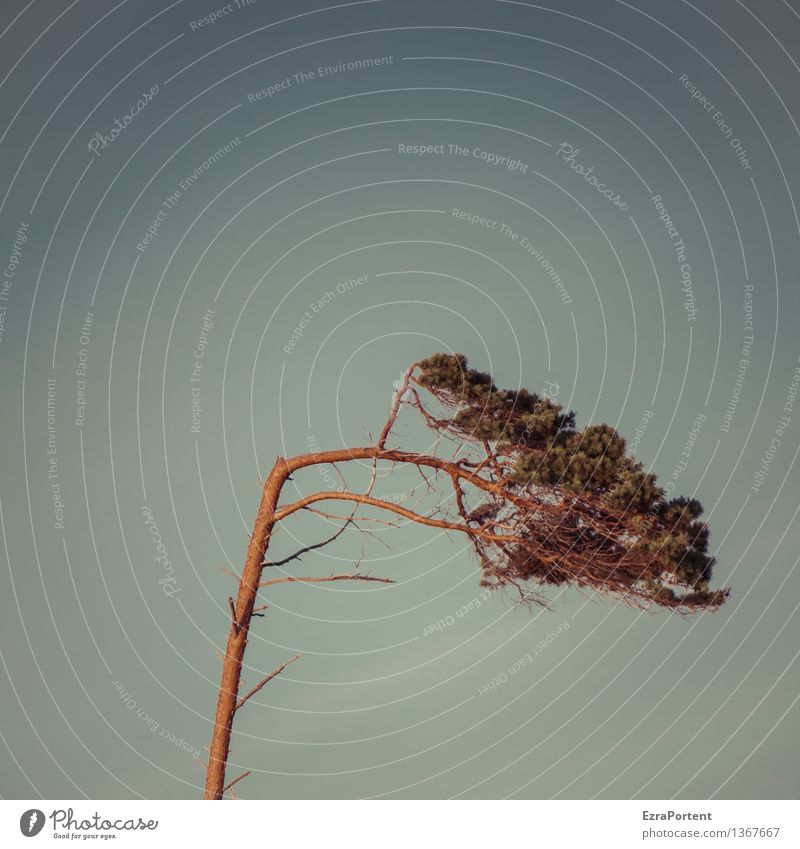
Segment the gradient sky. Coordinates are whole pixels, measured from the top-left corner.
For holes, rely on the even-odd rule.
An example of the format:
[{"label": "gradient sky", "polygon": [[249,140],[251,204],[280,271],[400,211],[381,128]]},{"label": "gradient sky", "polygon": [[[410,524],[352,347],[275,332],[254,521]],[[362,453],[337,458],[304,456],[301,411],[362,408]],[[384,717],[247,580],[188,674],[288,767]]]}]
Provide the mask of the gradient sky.
[{"label": "gradient sky", "polygon": [[[367,538],[351,533],[297,567],[319,576],[352,565],[397,579],[397,585],[277,586],[251,634],[245,678],[250,685],[298,651],[305,654],[237,716],[230,769],[254,771],[239,787],[244,798],[550,798],[795,798],[799,795],[798,600],[800,403],[786,403],[798,370],[798,150],[800,10],[796,0],[659,2],[394,0],[231,3],[219,19],[197,24],[219,8],[204,2],[6,3],[0,21],[2,60],[0,363],[2,644],[0,794],[14,798],[195,798],[204,774],[192,757],[208,745],[234,581],[221,567],[240,569],[263,478],[276,456],[361,443],[386,420],[394,381],[409,363],[440,350],[461,351],[504,386],[549,390],[585,424],[605,420],[629,437],[646,417],[636,455],[665,483],[677,468],[675,490],[701,499],[711,526],[717,585],[731,587],[731,599],[718,614],[687,617],[640,611],[570,589],[550,593],[550,608],[525,612],[503,593],[484,597],[465,541],[409,525]],[[290,521],[275,540],[276,555],[330,535],[330,526],[309,517]],[[380,482],[383,494],[401,498],[420,478],[402,470]],[[299,493],[339,485],[312,468],[292,483]],[[424,448],[426,436],[412,420],[402,421],[396,444]],[[619,202],[603,196],[574,166],[591,171]]]}]

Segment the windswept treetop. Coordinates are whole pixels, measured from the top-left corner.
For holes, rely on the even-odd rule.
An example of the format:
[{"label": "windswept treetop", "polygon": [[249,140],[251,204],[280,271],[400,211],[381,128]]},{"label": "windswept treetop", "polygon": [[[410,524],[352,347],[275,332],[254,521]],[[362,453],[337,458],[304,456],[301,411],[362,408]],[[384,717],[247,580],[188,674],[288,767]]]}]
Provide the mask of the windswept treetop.
[{"label": "windswept treetop", "polygon": [[514,585],[524,593],[524,582],[576,585],[612,593],[637,604],[655,604],[684,611],[717,608],[728,597],[728,590],[709,590],[715,559],[708,554],[709,531],[700,518],[703,509],[697,499],[681,497],[667,499],[655,476],[627,453],[625,440],[606,423],[576,429],[574,412],[566,412],[550,399],[525,390],[497,389],[490,375],[471,369],[462,354],[437,354],[420,362],[412,381],[436,399],[440,409],[437,415],[429,410],[415,390],[412,399],[430,427],[449,438],[482,450],[484,456],[472,470],[492,481],[492,488],[480,490],[481,502],[470,510],[463,503],[462,518],[487,533],[470,537],[483,569],[483,583],[488,586]]},{"label": "windswept treetop", "polygon": [[[257,596],[297,582],[366,581],[393,582],[355,570],[349,573],[301,576],[285,573],[290,564],[334,541],[349,527],[361,528],[361,521],[393,522],[358,512],[368,507],[430,527],[463,533],[470,541],[482,567],[482,584],[491,588],[515,587],[524,602],[543,602],[533,586],[568,584],[613,595],[628,603],[644,607],[656,605],[683,612],[715,609],[726,600],[728,590],[709,590],[714,560],[707,554],[708,530],[700,518],[701,506],[695,499],[667,499],[652,475],[626,453],[625,440],[605,424],[576,429],[574,414],[527,390],[498,390],[490,376],[470,368],[462,355],[437,354],[409,367],[395,393],[390,413],[375,443],[278,458],[265,480],[236,596],[228,599],[230,622],[206,775],[205,798],[220,799],[249,774],[249,770],[229,782],[226,776],[234,715],[298,655],[286,661],[240,697],[243,660],[253,616],[263,616],[268,604],[257,605]],[[278,526],[302,510],[339,523],[339,529],[327,539],[303,547],[290,556],[271,561],[265,557]],[[374,493],[380,464],[388,465],[383,478],[397,465],[417,466],[428,494],[437,495],[436,507],[424,513],[407,498],[400,502],[384,500]],[[285,505],[282,500],[284,483],[297,472],[322,463],[335,467],[343,488],[313,492]],[[434,452],[425,454],[391,447],[394,427],[405,408],[417,412],[436,436]],[[365,490],[353,489],[346,481],[353,460],[370,460],[372,473]],[[332,500],[351,503],[349,516],[323,512],[317,505]],[[285,574],[261,581],[265,568]]]}]

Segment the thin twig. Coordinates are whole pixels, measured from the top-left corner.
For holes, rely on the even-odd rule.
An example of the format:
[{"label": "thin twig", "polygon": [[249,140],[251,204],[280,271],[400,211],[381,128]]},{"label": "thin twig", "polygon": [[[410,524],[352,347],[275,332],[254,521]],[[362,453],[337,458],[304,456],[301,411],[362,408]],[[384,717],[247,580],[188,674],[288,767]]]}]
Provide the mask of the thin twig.
[{"label": "thin twig", "polygon": [[[223,788],[223,793],[230,790],[237,783],[251,774],[253,770],[246,770],[246,771],[230,782]],[[232,795],[236,798],[234,793],[232,791]]]},{"label": "thin twig", "polygon": [[358,574],[337,574],[335,575],[316,577],[306,577],[288,576],[272,579],[259,583],[258,588],[270,586],[277,584],[293,582],[328,582],[344,580],[351,580],[366,581],[386,583],[395,583],[394,579],[375,577]]},{"label": "thin twig", "polygon": [[236,711],[250,698],[262,689],[267,683],[278,675],[289,665],[301,657],[302,653],[299,653],[287,661],[263,679],[244,696],[238,700],[235,706]]},{"label": "thin twig", "polygon": [[[365,556],[364,545],[362,541],[361,550],[361,555],[358,560],[354,562],[354,568],[356,575],[360,566],[364,559]],[[363,576],[359,576],[359,579],[362,579]]]},{"label": "thin twig", "polygon": [[379,448],[383,448],[391,430],[397,419],[398,414],[404,397],[409,388],[409,383],[413,372],[419,364],[415,363],[407,369],[404,375],[400,386],[397,390],[394,397],[390,414],[384,426],[376,444]]},{"label": "thin twig", "polygon": [[230,569],[225,566],[220,566],[220,570],[225,573],[229,575],[238,583],[240,580],[240,576]]},{"label": "thin twig", "polygon": [[377,470],[378,458],[376,457],[373,461],[372,470],[369,484],[366,491],[366,495],[371,495],[374,486],[377,478]]},{"label": "thin twig", "polygon": [[[398,528],[399,524],[391,521],[375,517],[359,516],[357,522],[370,522],[381,524],[389,527]],[[348,518],[338,514],[330,513],[309,507],[306,507],[307,512],[317,515],[323,518],[334,519],[344,519]],[[352,524],[358,528],[356,520],[352,519]],[[360,528],[359,528],[363,532],[367,532]]]},{"label": "thin twig", "polygon": [[344,476],[339,469],[337,464],[333,462],[332,467],[337,474],[343,487],[346,489],[348,485],[346,480]]},{"label": "thin twig", "polygon": [[456,474],[452,474],[451,477],[458,510],[462,518],[467,519],[468,515],[464,503],[463,496],[463,492],[459,484],[459,479]]},{"label": "thin twig", "polygon": [[231,614],[232,622],[232,627],[235,634],[238,634],[240,629],[239,623],[237,617],[235,606],[233,598],[229,596],[228,601]]},{"label": "thin twig", "polygon": [[278,567],[285,565],[294,560],[300,560],[302,555],[311,551],[324,547],[337,539],[352,522],[352,515],[346,519],[344,524],[339,530],[326,540],[307,546],[303,547],[293,554],[287,557],[277,561],[266,561],[264,565]]}]

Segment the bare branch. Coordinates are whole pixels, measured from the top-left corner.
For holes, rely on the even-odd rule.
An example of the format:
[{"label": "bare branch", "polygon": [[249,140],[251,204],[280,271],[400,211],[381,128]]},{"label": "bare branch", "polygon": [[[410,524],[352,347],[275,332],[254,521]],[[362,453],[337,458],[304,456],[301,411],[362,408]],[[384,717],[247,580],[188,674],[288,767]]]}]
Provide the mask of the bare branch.
[{"label": "bare branch", "polygon": [[[502,497],[506,500],[527,510],[531,507],[531,497],[517,494],[509,489],[506,483],[488,480],[456,463],[431,454],[422,454],[372,446],[348,448],[295,456],[285,463],[290,472],[313,465],[326,463],[343,462],[350,460],[379,458],[399,463],[406,463],[438,470],[450,474],[456,473],[460,479],[482,490]],[[564,511],[562,506],[541,501],[537,506],[541,510],[550,512],[556,515],[562,515]],[[275,516],[275,521],[279,521],[283,516],[284,511],[278,511]]]},{"label": "bare branch", "polygon": [[373,459],[372,470],[369,484],[366,491],[366,495],[371,495],[377,478],[377,467],[378,461],[377,457]]},{"label": "bare branch", "polygon": [[224,787],[222,792],[231,791],[231,795],[236,799],[235,795],[231,789],[234,785],[251,774],[253,772],[250,770],[246,770],[246,771],[230,782]]},{"label": "bare branch", "polygon": [[239,699],[236,703],[235,708],[238,711],[246,701],[258,692],[270,681],[278,675],[283,672],[286,667],[301,657],[303,653],[298,653],[264,678],[244,696]]},{"label": "bare branch", "polygon": [[505,474],[504,470],[498,461],[495,454],[492,450],[490,444],[486,439],[482,442],[486,456],[480,465],[476,470],[477,473],[486,463],[490,464],[494,472],[500,480],[505,479]]},{"label": "bare branch", "polygon": [[238,583],[240,580],[240,576],[232,570],[225,566],[220,566],[220,570],[224,573],[230,576]]},{"label": "bare branch", "polygon": [[409,383],[413,372],[417,367],[419,363],[414,363],[405,372],[400,386],[397,390],[395,394],[390,414],[383,428],[379,438],[376,444],[380,448],[384,447],[390,432],[397,419],[403,399],[409,387]]},{"label": "bare branch", "polygon": [[338,467],[337,463],[332,463],[332,467],[338,476],[343,487],[347,488],[347,482],[344,476]]},{"label": "bare branch", "polygon": [[387,583],[395,583],[394,579],[374,577],[366,575],[349,573],[351,574],[337,574],[328,576],[316,577],[304,577],[288,576],[273,579],[262,582],[258,585],[261,588],[283,583],[298,582],[308,583],[319,582],[331,582],[343,580],[352,580]]},{"label": "bare branch", "polygon": [[228,601],[230,611],[231,615],[231,626],[235,634],[239,634],[240,626],[238,620],[235,606],[233,598],[229,596]]},{"label": "bare branch", "polygon": [[[362,533],[370,533],[358,526],[357,522],[372,522],[395,528],[401,527],[398,523],[388,520],[375,517],[360,516],[357,521],[353,518],[352,522]],[[343,520],[347,518],[338,514],[329,513],[309,507],[306,507],[307,512],[312,513],[321,517],[329,519],[339,519]]]},{"label": "bare branch", "polygon": [[[364,545],[362,541],[361,551],[361,555],[358,559],[354,564],[354,568],[356,575],[358,572],[358,570],[365,557]],[[386,581],[389,582],[394,582],[392,581]]]},{"label": "bare branch", "polygon": [[441,422],[434,417],[425,407],[416,389],[412,387],[411,389],[411,393],[414,399],[413,402],[422,416],[427,426],[431,429],[435,431],[437,435],[441,435]]},{"label": "bare branch", "polygon": [[[513,542],[524,543],[525,539],[489,533],[482,527],[474,528],[465,524],[436,519],[416,513],[399,505],[361,494],[341,491],[316,492],[282,508],[276,513],[275,521],[281,521],[298,510],[303,509],[309,504],[324,500],[343,500],[366,504],[395,513],[420,524],[447,530],[454,530],[489,541],[506,543]],[[541,559],[547,559],[542,554]]]},{"label": "bare branch", "polygon": [[300,560],[302,555],[311,551],[316,550],[325,546],[336,540],[353,521],[353,513],[346,520],[343,526],[329,538],[318,543],[303,547],[293,554],[287,557],[277,561],[265,561],[264,565],[278,567],[285,565],[294,560]]},{"label": "bare branch", "polygon": [[451,474],[451,478],[459,513],[463,519],[468,520],[468,514],[464,503],[463,492],[460,486],[458,475]]}]

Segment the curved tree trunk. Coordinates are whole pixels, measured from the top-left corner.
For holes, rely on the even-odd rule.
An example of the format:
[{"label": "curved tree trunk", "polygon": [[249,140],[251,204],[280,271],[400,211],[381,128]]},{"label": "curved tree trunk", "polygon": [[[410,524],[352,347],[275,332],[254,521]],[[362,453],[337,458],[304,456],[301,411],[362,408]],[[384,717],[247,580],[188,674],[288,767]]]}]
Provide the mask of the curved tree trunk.
[{"label": "curved tree trunk", "polygon": [[[486,489],[493,489],[496,484],[486,482],[470,471],[436,457],[384,449],[381,444],[298,455],[288,460],[278,457],[264,484],[258,511],[251,536],[235,602],[231,601],[231,627],[223,660],[221,680],[210,747],[204,794],[204,799],[221,799],[226,788],[225,778],[234,716],[237,710],[242,667],[253,610],[255,606],[267,548],[276,522],[299,509],[306,501],[310,503],[323,497],[334,497],[329,493],[320,493],[278,511],[278,505],[283,484],[294,471],[314,464],[342,462],[357,459],[386,459],[398,462],[408,462],[446,471]],[[443,528],[457,528],[450,523],[439,522],[421,517],[396,505],[349,493],[337,493],[339,497],[384,508],[413,520]],[[471,528],[462,528],[470,534],[477,533]],[[385,439],[386,427],[380,439]]]},{"label": "curved tree trunk", "polygon": [[[475,528],[421,516],[400,506],[361,494],[327,491],[306,497],[279,510],[278,506],[283,484],[294,471],[316,464],[343,462],[360,459],[383,459],[399,463],[409,463],[447,472],[451,477],[472,483],[479,488],[493,493],[499,483],[485,480],[474,472],[457,464],[432,456],[386,449],[382,444],[388,431],[385,427],[378,444],[298,455],[288,459],[278,457],[264,484],[260,503],[250,540],[235,602],[231,600],[231,627],[224,656],[204,791],[204,799],[221,799],[227,786],[225,778],[234,716],[242,702],[239,698],[242,667],[251,620],[256,601],[266,553],[275,524],[300,509],[322,499],[335,498],[371,505],[411,519],[422,524],[450,530],[460,530],[472,536],[488,536]],[[388,424],[393,421],[397,411],[393,411]],[[323,580],[336,580],[335,575]]]},{"label": "curved tree trunk", "polygon": [[275,521],[275,514],[282,486],[289,474],[288,466],[284,458],[278,458],[264,484],[261,500],[248,547],[245,565],[242,573],[237,596],[231,612],[231,628],[227,642],[217,703],[214,726],[210,747],[204,794],[204,799],[221,799],[223,794],[233,719],[236,712],[243,660],[251,620],[264,563],[264,558]]}]

